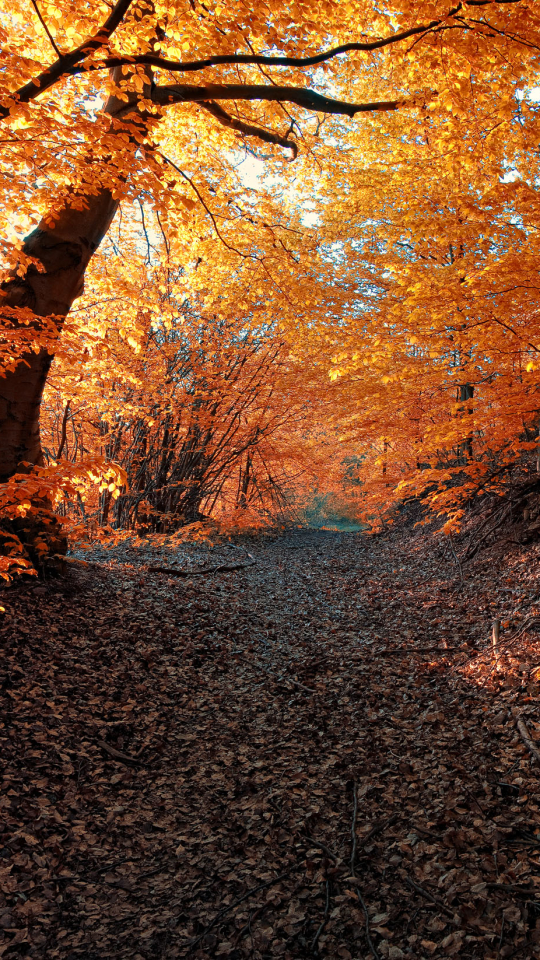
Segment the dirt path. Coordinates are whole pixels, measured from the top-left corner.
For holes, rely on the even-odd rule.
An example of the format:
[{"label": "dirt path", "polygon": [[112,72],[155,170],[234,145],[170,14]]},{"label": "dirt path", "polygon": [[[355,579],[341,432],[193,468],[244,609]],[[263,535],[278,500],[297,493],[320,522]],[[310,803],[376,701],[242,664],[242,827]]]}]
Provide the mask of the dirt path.
[{"label": "dirt path", "polygon": [[[352,534],[300,531],[286,536],[171,552],[124,548],[112,564],[107,553],[94,553],[98,566],[76,567],[65,582],[3,592],[0,729],[3,771],[0,826],[0,956],[100,960],[104,958],[355,958],[540,958],[540,849],[539,772],[515,725],[522,712],[533,737],[540,729],[536,678],[501,651],[498,674],[472,659],[486,644],[494,615],[504,620],[503,637],[536,616],[535,556],[515,556],[510,567],[490,559],[469,570],[462,586],[455,563],[421,536],[368,538]],[[150,573],[149,565],[194,571],[190,578]],[[197,574],[202,568],[245,565],[243,569]]]}]

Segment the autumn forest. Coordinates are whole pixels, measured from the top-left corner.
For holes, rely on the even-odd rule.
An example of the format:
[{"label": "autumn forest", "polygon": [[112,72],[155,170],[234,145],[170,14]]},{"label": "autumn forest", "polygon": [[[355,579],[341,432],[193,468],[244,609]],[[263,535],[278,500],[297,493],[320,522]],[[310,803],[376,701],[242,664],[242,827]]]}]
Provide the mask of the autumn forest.
[{"label": "autumn forest", "polygon": [[540,7],[536,0],[396,0],[383,6],[361,0],[79,0],[3,0],[0,21],[0,259],[0,637],[5,645],[0,702],[0,738],[6,745],[6,791],[0,798],[0,958],[328,958],[349,960],[540,957],[538,763],[540,487]]},{"label": "autumn forest", "polygon": [[[3,570],[21,570],[71,537],[97,530],[168,532],[205,517],[238,527],[301,521],[317,499],[355,521],[380,529],[404,499],[421,496],[450,528],[458,524],[465,505],[535,458],[540,415],[536,397],[537,339],[537,24],[534,4],[474,2],[447,9],[438,4],[404,4],[380,15],[362,4],[319,4],[312,10],[280,4],[249,10],[125,3],[64,10],[58,3],[6,9],[2,24],[3,97],[3,330],[1,396],[0,508],[6,524]],[[51,504],[63,521],[46,521]]]}]

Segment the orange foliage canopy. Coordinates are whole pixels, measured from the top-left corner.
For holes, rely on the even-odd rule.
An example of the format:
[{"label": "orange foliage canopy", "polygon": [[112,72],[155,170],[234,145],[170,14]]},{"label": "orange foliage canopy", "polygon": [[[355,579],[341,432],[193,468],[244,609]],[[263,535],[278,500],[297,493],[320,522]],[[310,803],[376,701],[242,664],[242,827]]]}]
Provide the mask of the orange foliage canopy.
[{"label": "orange foliage canopy", "polygon": [[[233,417],[235,434],[205,503],[246,508],[245,470],[259,483],[263,515],[279,474],[299,498],[316,476],[340,483],[336,464],[356,458],[355,481],[362,481],[366,515],[372,518],[400,495],[425,492],[446,512],[537,443],[539,405],[536,400],[537,316],[537,85],[540,24],[534,5],[520,0],[471,0],[454,4],[400,0],[378,11],[368,0],[211,4],[120,0],[116,5],[16,0],[4,9],[0,28],[2,77],[0,175],[6,201],[0,212],[1,255],[6,277],[0,396],[0,507],[8,519],[22,516],[36,498],[83,497],[92,478],[121,503],[151,447],[155,471],[159,447],[176,457],[213,425],[204,456],[210,456]],[[55,356],[43,420],[45,457],[33,429],[22,428],[35,415],[53,352]],[[256,397],[244,410],[249,368],[259,369]],[[243,370],[233,402],[231,363]],[[256,480],[251,452],[268,464]],[[173,372],[180,355],[190,371],[181,377]],[[180,482],[168,471],[168,500]],[[229,344],[208,344],[225,329]],[[62,240],[62,260],[48,254]],[[245,159],[260,170],[254,180]]]}]

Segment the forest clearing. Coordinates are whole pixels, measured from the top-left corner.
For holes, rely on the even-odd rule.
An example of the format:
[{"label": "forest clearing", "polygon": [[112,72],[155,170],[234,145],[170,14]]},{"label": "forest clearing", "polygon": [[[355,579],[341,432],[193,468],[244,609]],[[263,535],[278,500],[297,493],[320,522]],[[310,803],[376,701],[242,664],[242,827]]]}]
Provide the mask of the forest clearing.
[{"label": "forest clearing", "polygon": [[327,958],[331,960],[501,960],[540,957],[540,584],[540,4],[535,0],[291,0],[0,0],[0,938],[0,959],[107,960]]}]

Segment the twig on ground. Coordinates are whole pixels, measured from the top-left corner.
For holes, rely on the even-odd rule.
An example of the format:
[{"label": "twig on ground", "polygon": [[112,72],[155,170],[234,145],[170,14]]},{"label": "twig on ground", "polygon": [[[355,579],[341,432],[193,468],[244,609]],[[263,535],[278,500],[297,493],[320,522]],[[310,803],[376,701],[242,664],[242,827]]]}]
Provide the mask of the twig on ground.
[{"label": "twig on ground", "polygon": [[130,756],[117,749],[112,747],[104,741],[100,740],[96,742],[100,747],[114,759],[127,764],[144,765],[144,762],[138,757]]},{"label": "twig on ground", "polygon": [[468,796],[472,802],[476,805],[481,815],[485,819],[491,819],[485,812],[481,805],[475,796],[464,786],[463,787],[464,791]]},{"label": "twig on ground", "polygon": [[525,744],[533,756],[540,762],[540,752],[531,738],[525,722],[522,718],[518,718],[516,722],[518,730]]},{"label": "twig on ground", "polygon": [[251,929],[251,925],[255,919],[259,917],[270,904],[266,902],[251,912],[250,913],[247,923],[242,928],[235,939],[235,946],[238,946],[244,936],[248,931],[252,937]]},{"label": "twig on ground", "polygon": [[[357,784],[355,780],[353,787],[353,811],[351,827],[351,853],[350,868],[351,876],[356,879],[355,865],[357,841],[356,836],[356,830],[358,806],[358,795]],[[374,959],[375,960],[380,960],[380,956],[371,938],[368,910],[362,895],[357,885],[354,890],[363,910],[365,921],[365,934],[368,946]]]},{"label": "twig on ground", "polygon": [[[469,560],[476,554],[489,535],[500,527],[514,506],[514,501],[510,501],[510,503],[503,507],[502,511],[498,513],[496,521],[484,534],[476,543],[470,544],[464,555],[463,560]],[[489,520],[493,519],[493,515],[489,515],[485,522],[477,529],[477,535],[485,527]]]},{"label": "twig on ground", "polygon": [[305,839],[307,843],[320,849],[331,859],[335,862],[338,862],[339,858],[324,844],[311,838],[306,837]]},{"label": "twig on ground", "polygon": [[188,578],[193,576],[221,572],[228,572],[245,569],[255,565],[255,560],[251,563],[245,564],[221,564],[214,567],[203,568],[201,569],[181,570],[173,568],[160,567],[156,566],[149,566],[146,568],[149,572]]},{"label": "twig on ground", "polygon": [[361,838],[361,846],[363,847],[377,834],[391,825],[399,819],[399,814],[397,812],[391,816],[377,821],[364,837]]},{"label": "twig on ground", "polygon": [[358,806],[358,797],[357,784],[355,780],[353,787],[353,811],[351,827],[351,857],[350,861],[351,865],[351,876],[356,877],[355,871],[356,849],[357,844],[356,829]]},{"label": "twig on ground", "polygon": [[526,886],[515,884],[490,882],[486,884],[489,890],[499,890],[504,893],[520,893],[528,895],[535,891],[533,886]]},{"label": "twig on ground", "polygon": [[380,960],[380,956],[373,943],[370,932],[369,923],[369,916],[366,904],[359,889],[355,887],[355,892],[363,911],[365,919],[365,933],[368,946],[374,959],[375,960]]},{"label": "twig on ground", "polygon": [[289,876],[299,865],[297,864],[287,871],[268,881],[266,881],[252,888],[245,894],[238,898],[218,912],[214,918],[201,934],[184,945],[193,947],[204,939],[213,927],[220,921],[222,917],[254,894],[278,883]]},{"label": "twig on ground", "polygon": [[455,652],[463,652],[463,647],[450,647],[448,648],[434,647],[417,648],[411,647],[405,649],[393,650],[386,649],[384,650],[376,651],[376,655],[389,656],[403,656],[411,654],[426,653],[434,653],[445,654]]},{"label": "twig on ground", "polygon": [[427,890],[419,885],[408,876],[406,876],[405,881],[411,888],[422,895],[422,896],[441,908],[446,914],[454,920],[454,912],[441,901]]},{"label": "twig on ground", "polygon": [[[531,617],[526,620],[518,631],[507,638],[502,642],[499,640],[497,643],[497,649],[499,656],[503,653],[509,650],[512,645],[524,635],[527,631],[533,627],[537,628],[540,627],[540,618],[536,617]],[[482,650],[469,659],[469,666],[478,661],[485,659],[483,658],[491,659],[493,652],[493,642],[489,647]]]},{"label": "twig on ground", "polygon": [[331,889],[330,880],[326,876],[326,897],[324,914],[311,945],[311,952],[314,953],[317,951],[317,946],[319,938],[324,928],[329,914],[330,904],[330,895]]}]

